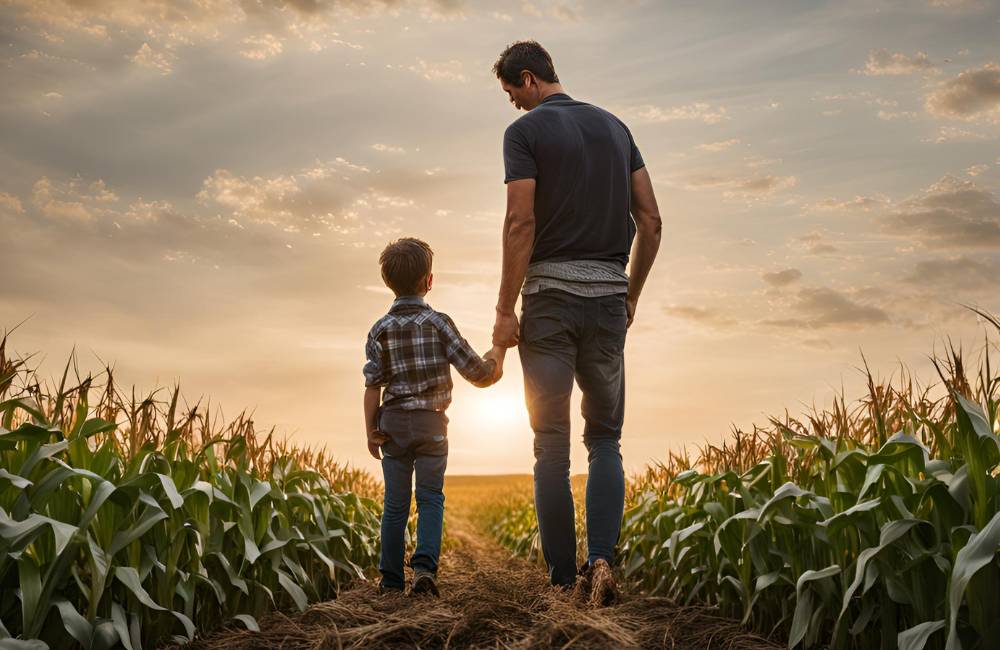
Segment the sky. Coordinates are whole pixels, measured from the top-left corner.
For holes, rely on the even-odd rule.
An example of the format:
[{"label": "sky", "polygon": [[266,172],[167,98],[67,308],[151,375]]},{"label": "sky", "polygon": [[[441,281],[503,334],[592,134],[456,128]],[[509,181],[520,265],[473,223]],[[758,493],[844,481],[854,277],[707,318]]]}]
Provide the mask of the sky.
[{"label": "sky", "polygon": [[[490,69],[507,43],[532,37],[548,48],[567,94],[610,110],[629,125],[652,177],[663,220],[663,240],[626,343],[627,408],[621,451],[630,472],[685,445],[690,448],[776,416],[863,395],[862,354],[878,377],[898,376],[902,364],[930,383],[929,355],[951,339],[973,356],[983,346],[984,326],[964,304],[1000,313],[1000,2],[985,0],[876,0],[828,2],[473,2],[469,0],[156,0],[130,4],[109,0],[0,1],[0,331],[19,324],[8,345],[53,377],[75,347],[83,371],[114,364],[116,380],[142,391],[179,382],[190,403],[209,396],[229,417],[251,408],[256,424],[305,445],[323,446],[345,462],[378,471],[366,452],[361,402],[365,335],[393,299],[378,275],[377,254],[394,237],[420,236],[435,249],[435,283],[427,301],[452,317],[474,348],[488,350],[498,287],[505,194],[501,153],[502,131],[518,116]],[[450,415],[450,473],[530,473],[533,460],[519,364],[512,350],[499,385],[473,389],[458,376]],[[574,473],[587,469],[577,391],[574,397]]]}]

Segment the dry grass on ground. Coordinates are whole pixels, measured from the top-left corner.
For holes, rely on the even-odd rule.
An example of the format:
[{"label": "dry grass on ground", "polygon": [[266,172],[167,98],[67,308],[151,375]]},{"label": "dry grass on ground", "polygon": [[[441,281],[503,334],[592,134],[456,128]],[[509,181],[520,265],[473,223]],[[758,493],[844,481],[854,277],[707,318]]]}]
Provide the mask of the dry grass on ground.
[{"label": "dry grass on ground", "polygon": [[664,599],[625,594],[621,602],[606,608],[593,608],[548,585],[543,569],[512,557],[469,523],[468,514],[498,491],[530,491],[530,476],[505,477],[449,477],[448,543],[440,568],[442,597],[394,595],[380,596],[374,584],[359,585],[342,593],[338,599],[316,604],[301,614],[276,613],[260,620],[261,633],[238,629],[222,630],[193,644],[195,649],[246,650],[256,649],[321,650],[368,648],[657,648],[743,650],[783,647],[741,630],[735,622],[717,616],[707,609],[678,606]]}]

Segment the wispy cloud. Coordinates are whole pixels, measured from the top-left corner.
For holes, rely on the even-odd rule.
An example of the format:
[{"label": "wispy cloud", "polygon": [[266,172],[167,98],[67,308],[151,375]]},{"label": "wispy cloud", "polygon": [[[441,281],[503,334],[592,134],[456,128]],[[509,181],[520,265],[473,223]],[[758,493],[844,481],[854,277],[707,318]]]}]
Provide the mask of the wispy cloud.
[{"label": "wispy cloud", "polygon": [[271,33],[248,36],[241,41],[242,47],[239,52],[243,57],[253,60],[264,60],[279,55],[283,49],[283,45],[281,41]]},{"label": "wispy cloud", "polygon": [[711,152],[719,152],[724,151],[740,143],[740,140],[736,138],[732,138],[727,140],[701,144],[696,147],[700,150]]},{"label": "wispy cloud", "polygon": [[905,75],[929,72],[935,70],[935,66],[924,52],[917,52],[911,55],[900,52],[891,52],[885,48],[870,50],[864,69],[865,74],[877,76],[886,75]]},{"label": "wispy cloud", "polygon": [[779,271],[767,272],[761,274],[762,279],[768,284],[775,287],[784,287],[796,282],[801,279],[802,273],[799,269],[793,268],[790,268]]},{"label": "wispy cloud", "polygon": [[989,63],[979,68],[966,70],[943,84],[927,96],[926,105],[928,112],[935,116],[970,120],[1000,121],[1000,65]]},{"label": "wispy cloud", "polygon": [[664,123],[678,121],[697,121],[707,124],[716,124],[729,119],[726,109],[721,106],[713,106],[707,103],[697,102],[678,106],[664,107],[648,104],[633,107],[622,111],[623,115],[640,122],[651,123]]},{"label": "wispy cloud", "polygon": [[887,313],[880,307],[860,302],[851,294],[826,287],[818,288],[802,288],[795,295],[788,308],[790,315],[783,318],[763,320],[762,324],[776,327],[802,329],[837,327],[845,327],[849,328],[888,323],[890,319]]},{"label": "wispy cloud", "polygon": [[896,209],[881,217],[880,221],[883,232],[908,240],[930,249],[967,248],[986,248],[1000,250],[1000,202],[992,192],[978,187],[971,180],[961,180],[951,176],[946,176],[916,197],[902,202]]}]

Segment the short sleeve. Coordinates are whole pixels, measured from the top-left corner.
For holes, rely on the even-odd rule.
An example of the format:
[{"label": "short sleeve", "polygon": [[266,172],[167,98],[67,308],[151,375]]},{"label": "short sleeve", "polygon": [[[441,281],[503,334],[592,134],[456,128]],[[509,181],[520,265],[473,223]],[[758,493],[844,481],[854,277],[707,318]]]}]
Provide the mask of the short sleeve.
[{"label": "short sleeve", "polygon": [[646,165],[631,133],[626,126],[626,133],[628,134],[630,146],[630,171],[634,172]]},{"label": "short sleeve", "polygon": [[516,122],[506,128],[503,141],[503,153],[505,173],[505,183],[515,180],[537,177],[537,169],[536,162],[527,138]]},{"label": "short sleeve", "polygon": [[366,387],[374,387],[386,385],[387,381],[384,364],[382,360],[382,347],[378,340],[370,332],[366,344],[366,362],[362,370],[364,377]]}]

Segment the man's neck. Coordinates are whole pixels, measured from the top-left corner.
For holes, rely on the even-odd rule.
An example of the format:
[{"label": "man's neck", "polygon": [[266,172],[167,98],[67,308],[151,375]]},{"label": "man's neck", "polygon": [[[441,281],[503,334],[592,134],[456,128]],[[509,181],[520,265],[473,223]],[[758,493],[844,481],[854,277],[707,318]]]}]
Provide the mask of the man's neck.
[{"label": "man's neck", "polygon": [[548,97],[555,94],[566,94],[560,83],[553,83],[551,84],[546,84],[546,87],[542,91],[539,101],[544,101]]}]

